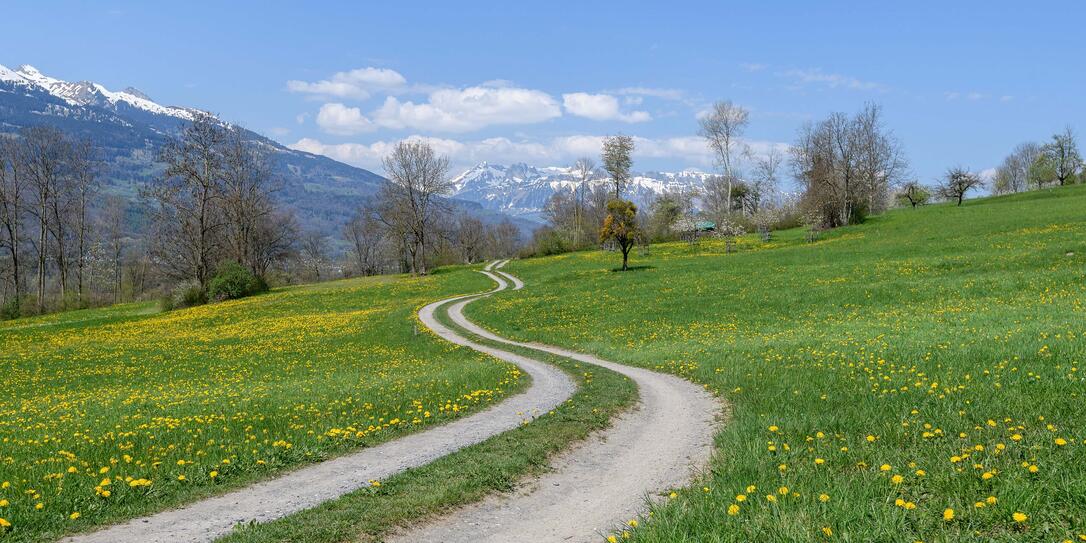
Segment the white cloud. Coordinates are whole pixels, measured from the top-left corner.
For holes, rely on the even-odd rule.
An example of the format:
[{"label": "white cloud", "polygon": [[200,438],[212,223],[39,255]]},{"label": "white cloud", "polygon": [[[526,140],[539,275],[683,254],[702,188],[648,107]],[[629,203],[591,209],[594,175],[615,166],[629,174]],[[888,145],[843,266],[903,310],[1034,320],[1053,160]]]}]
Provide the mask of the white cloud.
[{"label": "white cloud", "polygon": [[643,87],[626,87],[615,90],[613,94],[624,95],[647,96],[661,99],[678,101],[684,99],[684,92],[678,89]]},{"label": "white cloud", "polygon": [[493,125],[538,123],[561,116],[561,109],[551,96],[541,91],[514,87],[475,86],[462,89],[440,89],[431,93],[427,103],[417,103],[410,101],[401,101],[394,97],[387,97],[383,105],[372,114],[375,123],[387,128],[428,130],[450,132],[466,132]]},{"label": "white cloud", "polygon": [[629,123],[645,122],[651,120],[651,116],[646,111],[635,111],[624,114],[620,109],[619,102],[616,97],[608,94],[591,94],[578,92],[563,94],[563,104],[567,112],[574,115],[600,121],[609,120],[617,120]]},{"label": "white cloud", "polygon": [[379,90],[388,90],[400,88],[406,85],[406,78],[394,70],[383,68],[366,67],[343,72],[335,73],[330,79],[313,82],[293,80],[287,82],[287,89],[292,92],[352,99],[364,100],[370,97],[372,92]]},{"label": "white cloud", "polygon": [[340,103],[326,103],[320,109],[316,118],[317,125],[324,131],[328,133],[342,135],[353,135],[372,131],[376,129],[374,123],[364,116],[359,108],[346,106]]},{"label": "white cloud", "polygon": [[[410,141],[423,141],[430,144],[437,152],[448,155],[456,168],[467,167],[483,161],[502,163],[525,162],[539,166],[568,164],[582,156],[594,157],[599,155],[604,135],[582,135],[556,137],[548,140],[512,139],[500,137],[469,141],[414,135],[404,138]],[[658,139],[635,137],[634,159],[662,159],[705,168],[712,168],[713,156],[702,138],[693,136]],[[381,168],[381,159],[391,151],[397,141],[377,141],[369,144],[357,143],[327,144],[307,137],[292,144],[291,148],[322,155],[357,166],[376,170]],[[786,152],[788,145],[782,143],[758,141],[746,141],[756,156],[764,155],[772,146]]]},{"label": "white cloud", "polygon": [[742,69],[748,72],[757,72],[762,71],[768,68],[768,65],[759,63],[741,63],[740,66]]},{"label": "white cloud", "polygon": [[796,69],[780,72],[776,75],[794,80],[799,84],[816,84],[831,88],[844,88],[854,90],[863,90],[886,91],[889,87],[881,83],[861,80],[855,77],[832,73],[826,73],[819,69]]},{"label": "white cloud", "polygon": [[[971,101],[977,101],[986,99],[989,95],[976,91],[963,92],[953,91],[944,93],[944,97],[949,101],[954,101],[960,99],[965,99]],[[1007,100],[1001,98],[1002,102]]]}]

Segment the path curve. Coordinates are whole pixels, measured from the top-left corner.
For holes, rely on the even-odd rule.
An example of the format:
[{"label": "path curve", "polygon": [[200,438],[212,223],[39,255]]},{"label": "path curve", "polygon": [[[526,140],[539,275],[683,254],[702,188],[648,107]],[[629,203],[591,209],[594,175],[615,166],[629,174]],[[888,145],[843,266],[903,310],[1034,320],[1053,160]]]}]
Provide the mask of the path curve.
[{"label": "path curve", "polygon": [[[647,499],[673,488],[687,485],[698,470],[707,465],[712,453],[712,439],[722,407],[705,389],[678,377],[606,361],[594,356],[544,344],[519,342],[505,339],[468,321],[463,314],[463,301],[449,307],[450,318],[460,327],[492,341],[538,350],[616,371],[631,378],[638,386],[640,401],[636,409],[614,419],[612,426],[552,460],[553,471],[512,494],[492,496],[433,522],[399,534],[387,541],[394,543],[421,542],[465,543],[521,541],[562,543],[600,541],[607,532],[644,511]],[[482,271],[496,282],[511,281],[517,290],[525,285],[516,277],[498,270],[505,262]]]},{"label": "path curve", "polygon": [[533,379],[528,389],[480,412],[431,429],[411,434],[373,447],[298,469],[276,478],[177,508],[62,540],[69,543],[144,543],[209,542],[232,531],[236,524],[268,522],[320,504],[369,485],[370,480],[381,480],[414,467],[422,466],[451,453],[517,427],[537,414],[547,412],[570,398],[577,387],[566,373],[548,364],[471,341],[458,335],[434,318],[435,311],[442,305],[455,302],[459,308],[474,300],[508,288],[507,282],[499,279],[496,288],[488,293],[454,297],[427,305],[419,311],[420,321],[438,335],[447,340],[516,364]]}]

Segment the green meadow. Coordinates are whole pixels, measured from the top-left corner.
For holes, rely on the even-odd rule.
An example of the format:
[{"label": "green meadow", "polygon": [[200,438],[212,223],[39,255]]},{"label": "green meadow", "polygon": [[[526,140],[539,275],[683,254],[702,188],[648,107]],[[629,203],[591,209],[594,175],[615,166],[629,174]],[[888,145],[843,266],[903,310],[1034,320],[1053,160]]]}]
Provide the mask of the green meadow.
[{"label": "green meadow", "polygon": [[147,513],[258,480],[294,467],[374,444],[484,408],[528,385],[517,368],[420,332],[414,314],[421,305],[446,296],[492,288],[485,276],[457,267],[424,278],[376,277],[282,289],[247,299],[161,313],[155,304],[133,304],[0,323],[0,516],[7,524],[0,539],[16,541],[52,540],[67,533]]},{"label": "green meadow", "polygon": [[470,317],[507,336],[568,346],[618,361],[676,374],[705,385],[729,404],[728,420],[716,438],[717,456],[700,482],[657,507],[625,536],[640,542],[809,541],[1086,541],[1086,384],[1082,367],[1086,351],[1086,187],[1077,186],[945,205],[894,210],[860,225],[829,231],[810,244],[799,230],[776,233],[769,243],[745,237],[729,255],[717,241],[653,245],[646,254],[632,254],[633,271],[619,273],[620,254],[596,251],[511,262],[507,269],[529,285],[468,306]]}]

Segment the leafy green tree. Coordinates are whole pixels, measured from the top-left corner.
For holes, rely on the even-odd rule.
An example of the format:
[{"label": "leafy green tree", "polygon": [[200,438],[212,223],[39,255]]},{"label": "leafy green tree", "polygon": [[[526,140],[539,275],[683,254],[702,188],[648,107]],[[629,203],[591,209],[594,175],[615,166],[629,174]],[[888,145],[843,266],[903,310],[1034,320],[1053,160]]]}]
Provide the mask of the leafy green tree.
[{"label": "leafy green tree", "polygon": [[1053,176],[1060,186],[1073,183],[1083,165],[1083,160],[1079,152],[1074,132],[1069,126],[1064,132],[1053,136],[1052,141],[1043,147],[1043,153],[1051,167]]},{"label": "leafy green tree", "polygon": [[600,242],[614,241],[621,251],[623,259],[622,266],[622,271],[628,271],[628,255],[634,245],[643,234],[637,221],[637,207],[630,201],[615,199],[607,203],[608,212],[600,231]]},{"label": "leafy green tree", "polygon": [[906,183],[902,186],[897,196],[898,200],[901,205],[909,205],[913,208],[926,204],[929,200],[931,195],[929,190],[918,182],[914,180]]}]

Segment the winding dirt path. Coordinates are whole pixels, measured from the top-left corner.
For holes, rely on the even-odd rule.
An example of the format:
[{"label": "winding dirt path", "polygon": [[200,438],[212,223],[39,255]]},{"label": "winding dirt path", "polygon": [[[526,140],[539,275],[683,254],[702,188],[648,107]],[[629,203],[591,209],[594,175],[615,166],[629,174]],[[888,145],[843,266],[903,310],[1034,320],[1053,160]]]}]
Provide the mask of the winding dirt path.
[{"label": "winding dirt path", "polygon": [[268,522],[320,504],[369,485],[370,480],[381,480],[414,467],[422,466],[451,453],[517,427],[539,413],[545,413],[568,399],[576,391],[576,385],[566,373],[548,364],[470,341],[441,324],[433,317],[437,308],[452,301],[461,304],[508,288],[506,281],[498,281],[498,286],[490,293],[457,297],[429,304],[420,310],[419,316],[424,325],[446,340],[489,354],[517,365],[533,379],[528,389],[476,414],[366,449],[292,471],[282,476],[184,506],[63,540],[70,543],[143,543],[208,542],[227,534],[238,524],[253,522]]},{"label": "winding dirt path", "polygon": [[438,322],[434,316],[437,309],[448,303],[450,319],[465,330],[491,341],[533,349],[611,369],[635,380],[641,400],[635,409],[615,419],[612,426],[552,460],[553,471],[510,494],[493,496],[412,530],[395,535],[390,541],[465,543],[508,541],[557,542],[599,541],[601,535],[644,510],[648,498],[684,484],[710,459],[712,440],[721,406],[702,388],[674,376],[622,365],[552,346],[506,340],[468,321],[463,314],[465,304],[505,289],[525,287],[519,279],[498,269],[506,262],[494,262],[482,271],[498,285],[488,293],[455,297],[427,305],[418,312],[421,322],[442,338],[518,365],[533,380],[529,389],[476,414],[364,450],[295,470],[283,476],[178,508],[63,540],[70,543],[165,542],[208,542],[230,532],[236,524],[271,521],[339,497],[369,484],[431,461],[514,428],[540,413],[544,413],[570,398],[577,387],[565,372],[535,359],[472,341]]},{"label": "winding dirt path", "polygon": [[[712,438],[722,406],[700,387],[677,377],[623,365],[550,345],[510,341],[469,322],[462,313],[465,301],[450,306],[449,314],[453,322],[472,333],[492,341],[525,347],[608,368],[631,378],[638,385],[640,402],[636,409],[617,418],[613,425],[551,461],[553,471],[509,495],[496,495],[423,526],[397,535],[389,542],[428,542],[461,543],[522,541],[543,542],[564,542],[600,541],[605,534],[645,510],[646,500],[667,490],[688,484],[695,472],[707,464],[712,454]],[[504,262],[482,272],[501,284],[507,278],[517,290],[525,285],[516,277],[498,270]]]}]

